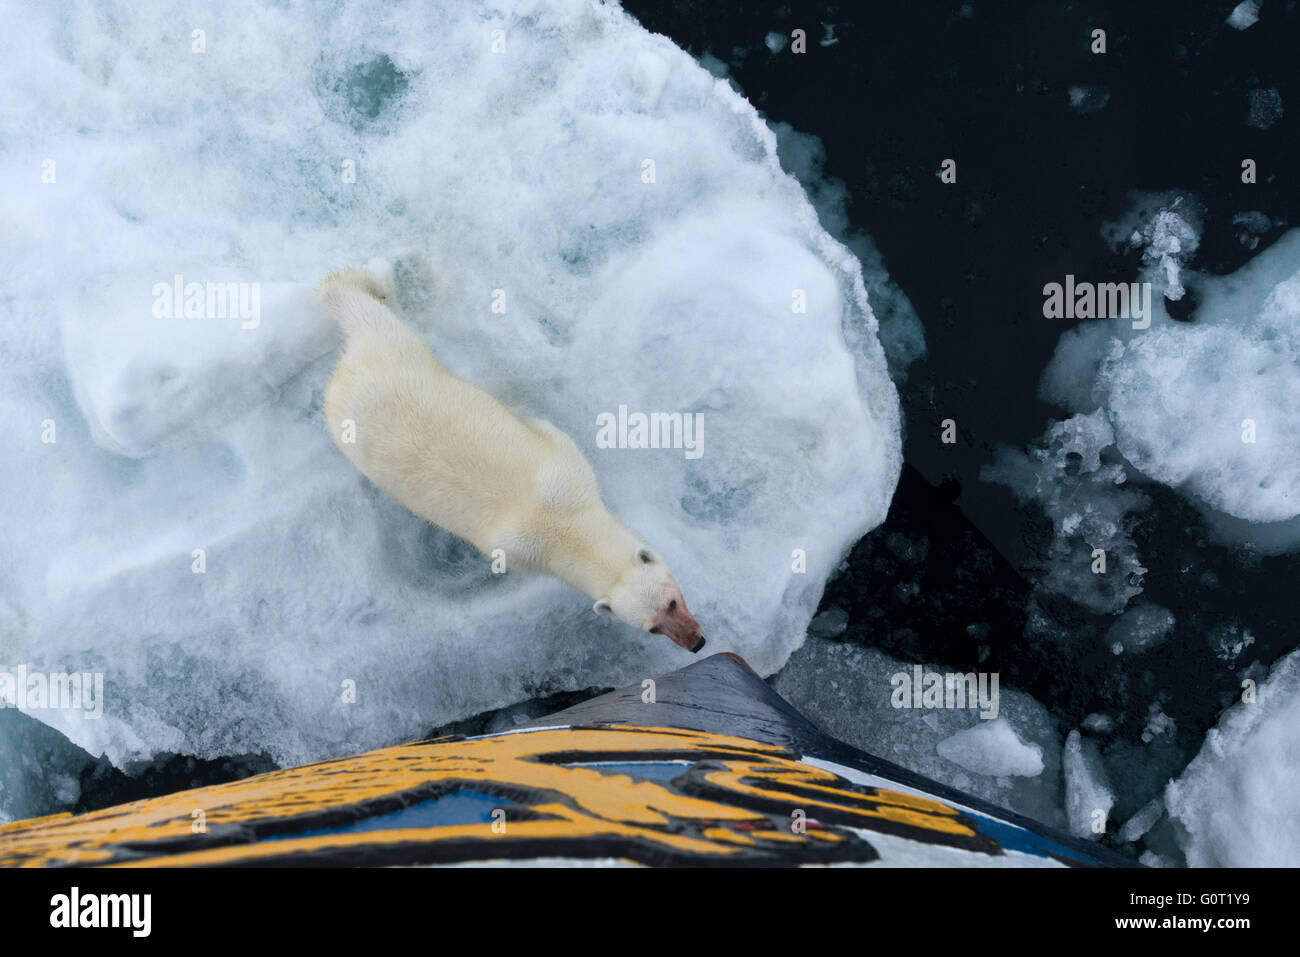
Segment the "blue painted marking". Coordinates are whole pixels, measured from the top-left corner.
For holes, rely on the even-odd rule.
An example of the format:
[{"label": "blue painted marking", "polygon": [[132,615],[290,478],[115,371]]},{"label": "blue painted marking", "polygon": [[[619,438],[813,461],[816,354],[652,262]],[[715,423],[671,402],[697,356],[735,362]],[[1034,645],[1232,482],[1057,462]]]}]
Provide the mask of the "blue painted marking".
[{"label": "blue painted marking", "polygon": [[976,819],[980,832],[996,841],[1004,849],[1017,851],[1043,857],[1059,856],[1090,863],[1089,858],[1056,842],[1014,825],[985,816],[969,810],[963,812]]},{"label": "blue painted marking", "polygon": [[282,840],[396,829],[422,829],[471,824],[489,824],[493,822],[492,811],[516,803],[507,799],[469,789],[464,789],[436,798],[431,799],[388,813],[355,821],[338,827],[315,829],[270,837],[266,840]]},{"label": "blue painted marking", "polygon": [[668,761],[592,762],[568,764],[567,767],[592,769],[602,773],[613,774],[623,774],[647,780],[670,781],[687,770],[692,764],[688,761],[674,760]]}]

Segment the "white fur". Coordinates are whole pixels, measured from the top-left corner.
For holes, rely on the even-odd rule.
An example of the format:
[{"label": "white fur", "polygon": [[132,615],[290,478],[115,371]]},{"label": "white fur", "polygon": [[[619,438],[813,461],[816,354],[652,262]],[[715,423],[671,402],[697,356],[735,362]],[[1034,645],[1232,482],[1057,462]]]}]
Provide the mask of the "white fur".
[{"label": "white fur", "polygon": [[[333,441],[358,469],[409,510],[475,545],[486,557],[501,548],[508,569],[551,574],[594,599],[596,610],[645,631],[660,627],[681,644],[665,614],[672,603],[699,633],[665,564],[643,541],[605,508],[591,466],[570,438],[547,421],[522,421],[492,395],[445,370],[420,336],[388,307],[389,288],[363,270],[350,269],[330,275],[316,291],[346,336],[344,348],[325,394],[324,410]],[[354,422],[355,442],[343,442],[345,421]]]}]

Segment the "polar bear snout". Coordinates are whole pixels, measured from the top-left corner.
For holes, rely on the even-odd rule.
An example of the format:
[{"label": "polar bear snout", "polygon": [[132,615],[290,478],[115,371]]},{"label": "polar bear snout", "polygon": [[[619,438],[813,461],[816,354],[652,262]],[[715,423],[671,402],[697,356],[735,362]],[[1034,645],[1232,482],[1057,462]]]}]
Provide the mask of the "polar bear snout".
[{"label": "polar bear snout", "polygon": [[618,620],[644,632],[666,636],[679,646],[694,653],[701,649],[705,642],[701,627],[688,609],[679,587],[658,558],[646,548],[640,548],[636,554],[636,564],[627,570],[611,590],[608,597],[597,600],[592,609],[599,614]]},{"label": "polar bear snout", "polygon": [[670,590],[647,630],[652,633],[667,635],[674,643],[695,654],[705,645],[705,639],[698,621],[691,615],[680,592],[674,588]]}]

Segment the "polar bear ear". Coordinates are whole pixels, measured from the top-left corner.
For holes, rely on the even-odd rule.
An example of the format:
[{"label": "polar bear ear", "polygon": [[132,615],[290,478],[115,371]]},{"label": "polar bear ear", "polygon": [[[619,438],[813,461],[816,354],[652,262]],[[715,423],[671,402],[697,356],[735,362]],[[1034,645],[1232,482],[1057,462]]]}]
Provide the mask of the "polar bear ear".
[{"label": "polar bear ear", "polygon": [[613,617],[612,606],[608,599],[602,598],[594,603],[593,610],[599,615],[607,617]]},{"label": "polar bear ear", "polygon": [[636,551],[636,558],[638,562],[646,564],[653,563],[655,559],[653,554],[648,548],[642,547]]}]

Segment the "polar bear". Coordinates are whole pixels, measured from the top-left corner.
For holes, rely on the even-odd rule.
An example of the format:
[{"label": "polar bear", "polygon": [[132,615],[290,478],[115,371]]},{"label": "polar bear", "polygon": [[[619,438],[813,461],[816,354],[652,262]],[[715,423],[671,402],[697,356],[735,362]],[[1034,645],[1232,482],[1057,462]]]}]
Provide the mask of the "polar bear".
[{"label": "polar bear", "polygon": [[447,371],[421,337],[389,308],[390,287],[363,269],[346,269],[327,276],[316,292],[346,340],[325,394],[324,411],[333,440],[346,457],[374,483],[414,513],[473,544],[485,557],[500,549],[509,567],[550,574],[594,599],[593,611],[650,633],[665,635],[688,651],[699,652],[705,638],[661,556],[604,507],[593,470],[569,435],[540,419],[520,420],[492,395]]}]

